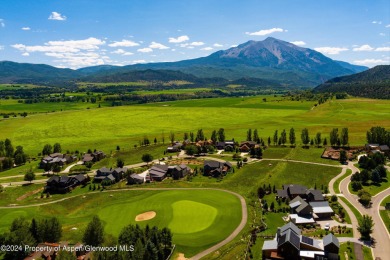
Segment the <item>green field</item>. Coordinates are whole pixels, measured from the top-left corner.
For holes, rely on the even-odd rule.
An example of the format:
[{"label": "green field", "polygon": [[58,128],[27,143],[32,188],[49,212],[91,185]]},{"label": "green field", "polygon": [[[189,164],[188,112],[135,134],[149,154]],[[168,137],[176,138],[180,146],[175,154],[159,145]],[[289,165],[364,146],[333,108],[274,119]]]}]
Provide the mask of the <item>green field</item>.
[{"label": "green field", "polygon": [[[241,205],[238,198],[233,195],[222,191],[206,190],[142,191],[132,191],[93,193],[86,194],[85,199],[79,196],[65,201],[43,206],[18,209],[0,209],[0,232],[6,232],[14,218],[23,216],[29,219],[34,218],[50,217],[56,215],[62,223],[64,231],[63,239],[74,243],[82,240],[82,231],[90,220],[92,215],[97,214],[103,221],[107,233],[118,236],[123,227],[130,224],[148,225],[162,227],[168,226],[173,231],[173,239],[178,251],[190,256],[207,248],[217,243],[225,238],[237,227],[241,220]],[[148,221],[136,222],[135,216],[148,211],[156,211],[156,217]],[[78,230],[72,230],[75,226]]]},{"label": "green field", "polygon": [[[382,219],[385,224],[386,227],[388,231],[389,234],[390,232],[390,211],[388,210],[380,210],[380,214]],[[388,196],[382,201],[381,206],[385,207],[386,203],[390,203],[390,196]]]},{"label": "green field", "polygon": [[26,151],[34,154],[41,150],[44,144],[60,142],[63,148],[71,150],[76,149],[83,151],[89,148],[101,149],[105,151],[113,150],[118,145],[127,148],[133,147],[146,134],[151,139],[157,138],[160,143],[163,134],[167,141],[170,130],[176,134],[176,139],[182,140],[184,132],[188,132],[203,128],[206,136],[210,137],[212,130],[224,127],[227,138],[234,138],[239,141],[244,140],[248,128],[257,128],[261,137],[266,138],[273,135],[274,130],[296,128],[298,146],[300,142],[299,134],[302,128],[307,127],[312,137],[318,131],[322,132],[324,137],[328,137],[330,130],[334,127],[349,127],[350,145],[362,145],[365,141],[365,134],[370,126],[379,125],[390,128],[390,114],[385,111],[389,104],[389,100],[351,99],[329,102],[311,110],[312,102],[282,101],[271,100],[263,103],[262,97],[248,97],[246,98],[226,98],[193,100],[118,107],[103,107],[99,109],[72,111],[65,111],[53,113],[32,115],[25,118],[13,118],[0,121],[0,139],[9,138],[17,145],[23,145]]}]

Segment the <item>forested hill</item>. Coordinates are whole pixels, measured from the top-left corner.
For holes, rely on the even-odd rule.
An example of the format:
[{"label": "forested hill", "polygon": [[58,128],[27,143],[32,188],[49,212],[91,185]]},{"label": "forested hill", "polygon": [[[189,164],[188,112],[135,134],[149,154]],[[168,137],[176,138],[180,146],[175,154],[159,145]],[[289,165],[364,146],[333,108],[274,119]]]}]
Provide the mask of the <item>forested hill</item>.
[{"label": "forested hill", "polygon": [[366,71],[359,73],[347,76],[339,77],[334,78],[318,86],[313,90],[316,92],[345,92],[350,95],[357,96],[372,98],[385,99],[390,99],[390,65],[380,65]]}]

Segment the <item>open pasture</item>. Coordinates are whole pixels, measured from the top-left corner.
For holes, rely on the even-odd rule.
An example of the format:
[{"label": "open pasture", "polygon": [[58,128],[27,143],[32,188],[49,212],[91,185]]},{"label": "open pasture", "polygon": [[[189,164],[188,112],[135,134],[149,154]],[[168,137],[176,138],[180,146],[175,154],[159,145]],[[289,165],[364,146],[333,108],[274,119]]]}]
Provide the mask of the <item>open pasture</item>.
[{"label": "open pasture", "polygon": [[245,98],[223,98],[194,100],[116,107],[103,107],[99,109],[94,109],[75,111],[65,111],[53,113],[32,115],[25,118],[13,118],[0,120],[0,139],[11,138],[14,144],[23,146],[28,153],[38,153],[45,144],[59,142],[65,150],[76,150],[84,151],[89,148],[107,151],[114,150],[118,144],[127,149],[138,143],[146,134],[151,141],[155,138],[161,143],[163,134],[167,143],[171,131],[175,134],[175,139],[182,140],[184,132],[196,131],[202,128],[205,133],[206,137],[210,137],[213,129],[225,128],[226,137],[240,141],[246,139],[246,130],[250,128],[258,128],[259,136],[265,139],[272,135],[277,128],[280,132],[284,129],[288,130],[293,126],[296,131],[298,146],[300,142],[300,131],[305,127],[309,129],[309,135],[313,138],[316,132],[322,132],[323,137],[327,137],[329,142],[329,132],[334,127],[349,127],[350,145],[364,145],[366,132],[371,126],[380,125],[390,129],[390,115],[387,111],[390,101],[382,100],[360,99],[335,100],[321,105],[311,110],[312,102],[288,101],[276,101],[277,97],[269,97],[266,102],[262,102],[262,97],[249,97]]},{"label": "open pasture", "polygon": [[[64,227],[63,239],[72,242],[82,241],[82,232],[90,220],[92,215],[96,214],[102,219],[106,233],[118,236],[123,227],[130,224],[148,225],[162,227],[169,227],[173,233],[173,240],[179,252],[183,252],[187,256],[193,255],[217,243],[225,238],[237,227],[241,220],[241,205],[239,199],[233,195],[222,191],[208,190],[182,190],[160,191],[133,191],[87,193],[85,198],[78,196],[62,202],[42,206],[16,209],[0,209],[0,232],[6,231],[14,219],[22,216],[28,219],[48,217],[56,215]],[[148,211],[156,211],[156,216],[148,221],[135,222],[135,216]]]}]

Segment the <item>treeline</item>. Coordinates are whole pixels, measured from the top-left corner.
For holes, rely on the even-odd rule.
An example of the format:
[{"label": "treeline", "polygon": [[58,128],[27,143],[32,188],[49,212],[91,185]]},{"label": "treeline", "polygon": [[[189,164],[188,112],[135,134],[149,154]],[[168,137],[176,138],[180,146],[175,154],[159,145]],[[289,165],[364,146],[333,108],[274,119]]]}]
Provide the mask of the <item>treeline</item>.
[{"label": "treeline", "polygon": [[0,171],[6,170],[11,168],[15,165],[20,165],[26,163],[28,156],[25,154],[22,146],[16,146],[16,148],[14,148],[10,139],[5,139],[4,141],[0,140]]},{"label": "treeline", "polygon": [[54,243],[60,241],[62,234],[62,227],[59,221],[55,216],[51,218],[38,220],[32,219],[31,222],[24,218],[20,218],[14,219],[8,232],[0,234],[0,245],[7,245],[17,247],[18,250],[1,250],[0,255],[3,254],[3,259],[5,260],[24,259],[30,252],[25,250],[25,246],[34,247],[39,243],[44,242]]},{"label": "treeline", "polygon": [[390,146],[390,131],[389,131],[382,127],[378,126],[374,127],[373,127],[368,131],[367,131],[366,135],[368,143],[375,144],[383,145],[387,145]]}]

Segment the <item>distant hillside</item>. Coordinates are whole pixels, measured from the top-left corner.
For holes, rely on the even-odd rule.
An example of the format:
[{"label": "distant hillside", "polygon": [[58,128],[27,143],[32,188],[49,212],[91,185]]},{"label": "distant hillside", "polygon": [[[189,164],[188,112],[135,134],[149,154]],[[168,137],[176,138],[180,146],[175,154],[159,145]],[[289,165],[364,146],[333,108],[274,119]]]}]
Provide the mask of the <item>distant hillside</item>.
[{"label": "distant hillside", "polygon": [[82,75],[82,73],[69,69],[64,69],[42,64],[37,64],[19,63],[7,61],[0,61],[0,83],[30,83],[37,84],[57,84],[64,81],[69,81]]},{"label": "distant hillside", "polygon": [[359,73],[347,76],[339,77],[334,78],[320,85],[313,90],[319,92],[345,92],[351,95],[356,96],[366,97],[373,98],[390,99],[390,65],[380,65],[366,71]]}]

